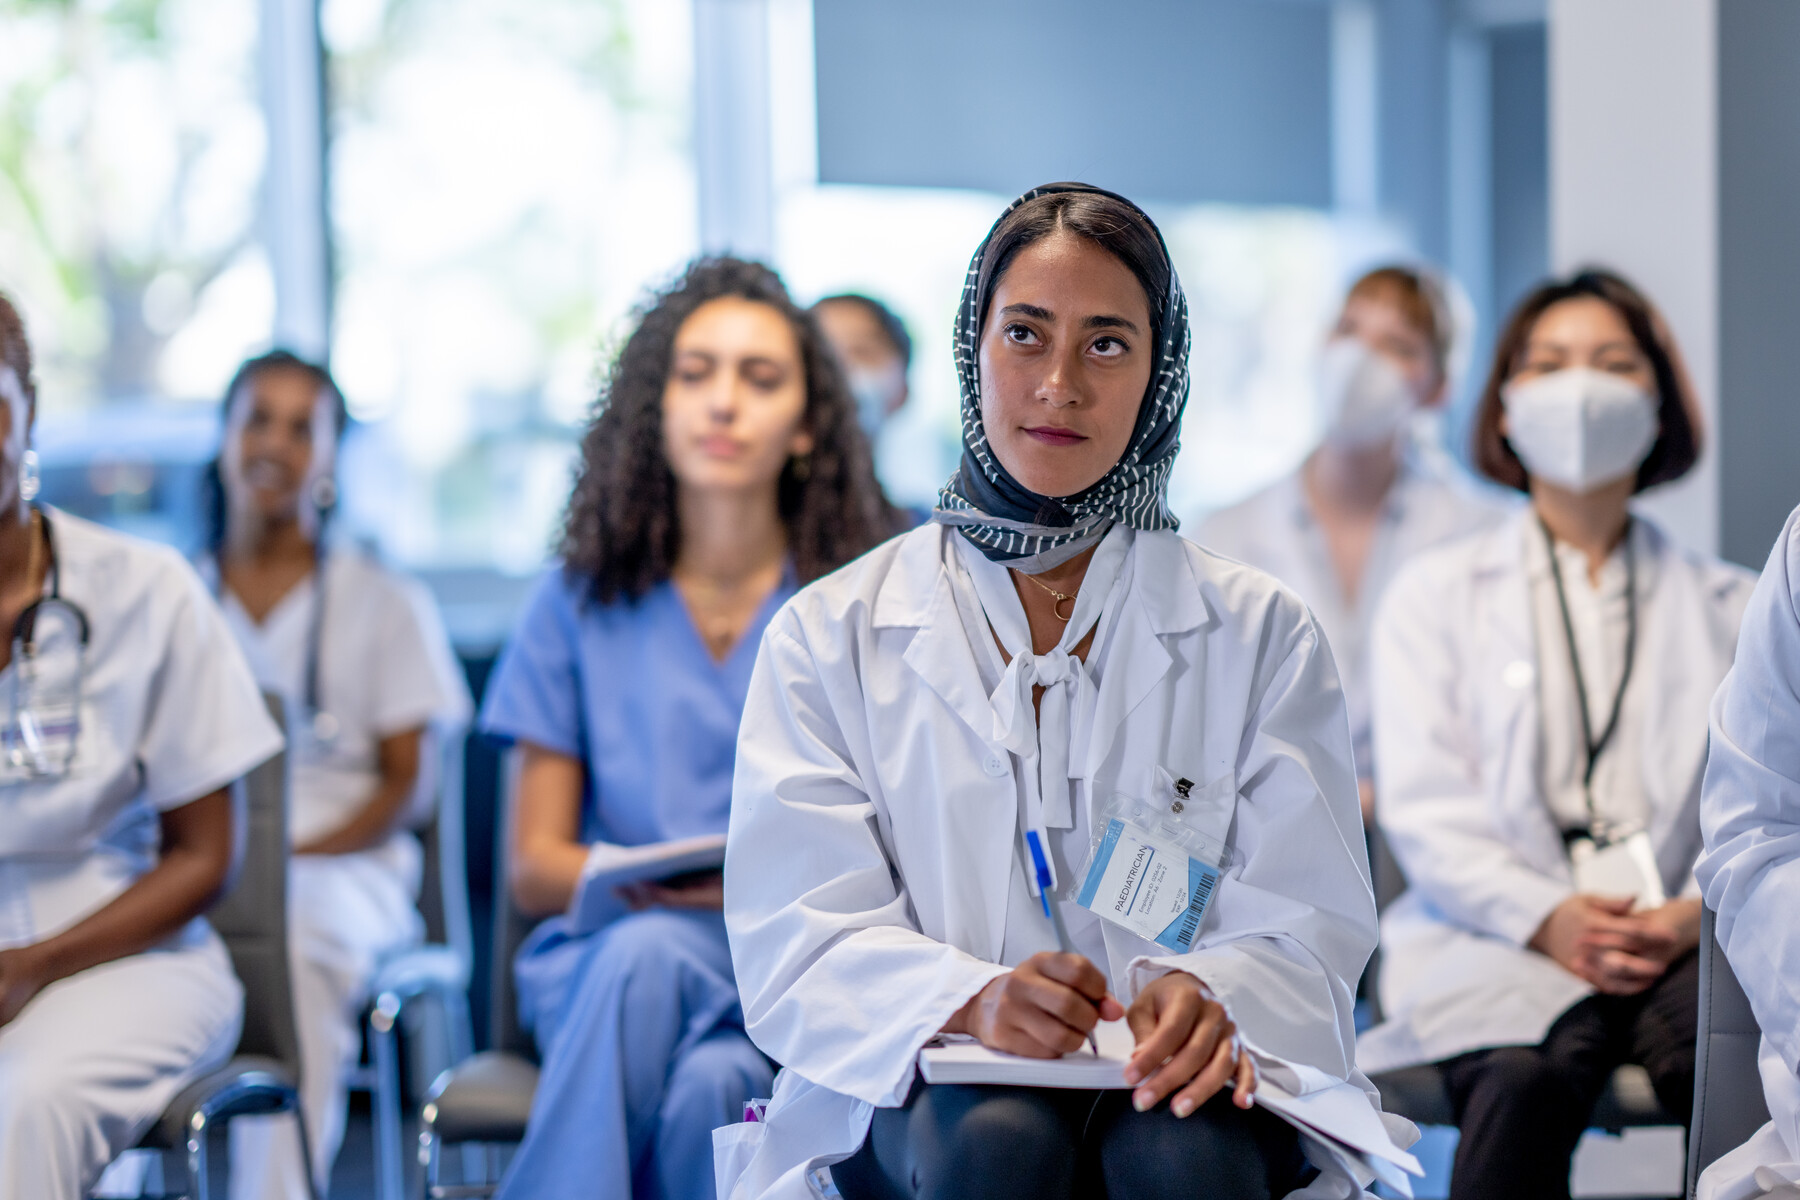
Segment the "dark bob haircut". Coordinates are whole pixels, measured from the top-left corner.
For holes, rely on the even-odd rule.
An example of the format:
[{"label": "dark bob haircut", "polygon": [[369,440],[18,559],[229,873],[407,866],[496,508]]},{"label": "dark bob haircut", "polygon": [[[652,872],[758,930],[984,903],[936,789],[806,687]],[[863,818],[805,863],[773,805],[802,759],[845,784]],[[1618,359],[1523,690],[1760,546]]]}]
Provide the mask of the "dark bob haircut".
[{"label": "dark bob haircut", "polygon": [[1490,373],[1479,400],[1471,438],[1474,467],[1494,482],[1522,491],[1529,491],[1529,473],[1500,431],[1504,386],[1522,364],[1529,339],[1540,317],[1552,306],[1572,299],[1595,298],[1611,306],[1624,320],[1638,348],[1651,365],[1655,382],[1660,433],[1637,472],[1636,492],[1679,479],[1695,466],[1701,452],[1702,436],[1697,403],[1690,380],[1666,324],[1647,298],[1623,277],[1604,269],[1586,268],[1565,280],[1546,281],[1523,299],[1511,315],[1498,340]]},{"label": "dark bob haircut", "polygon": [[[286,349],[278,348],[242,362],[226,387],[220,406],[220,424],[228,434],[232,410],[240,397],[260,375],[278,371],[292,371],[307,377],[331,403],[334,437],[341,441],[350,419],[344,395],[326,366],[306,359]],[[222,468],[223,445],[220,454],[211,461],[202,476],[202,500],[207,549],[217,556],[224,546],[228,515]],[[336,503],[318,507],[321,529]]]},{"label": "dark bob haircut", "polygon": [[990,235],[977,275],[977,332],[984,330],[993,294],[1012,261],[1025,248],[1056,233],[1065,232],[1090,240],[1122,262],[1136,277],[1145,293],[1152,326],[1152,345],[1160,347],[1163,334],[1163,313],[1172,287],[1172,268],[1157,230],[1140,210],[1120,197],[1098,192],[1047,192],[1019,205],[1006,214]]},{"label": "dark bob haircut", "polygon": [[803,419],[816,445],[805,461],[789,460],[778,482],[778,502],[794,567],[801,583],[811,582],[900,531],[903,521],[876,484],[868,440],[860,428],[846,382],[812,315],[795,305],[777,274],[763,265],[723,256],[697,260],[669,287],[651,296],[638,311],[636,326],[611,366],[582,444],[578,475],[566,512],[560,550],[566,572],[589,579],[593,597],[602,603],[639,598],[670,577],[681,543],[674,481],[663,443],[662,404],[679,329],[695,311],[712,300],[734,297],[769,306],[786,318],[799,346],[807,397]]},{"label": "dark bob haircut", "polygon": [[904,367],[910,368],[913,356],[913,340],[903,320],[883,302],[862,293],[838,293],[821,298],[812,305],[811,312],[815,313],[830,304],[851,304],[861,307],[876,323],[901,359]]}]

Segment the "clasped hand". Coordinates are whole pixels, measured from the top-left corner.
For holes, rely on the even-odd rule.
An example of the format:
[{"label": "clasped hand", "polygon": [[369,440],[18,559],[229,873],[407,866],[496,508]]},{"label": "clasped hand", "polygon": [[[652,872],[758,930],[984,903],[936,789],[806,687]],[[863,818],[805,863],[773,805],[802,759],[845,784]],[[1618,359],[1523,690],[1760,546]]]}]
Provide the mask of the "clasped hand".
[{"label": "clasped hand", "polygon": [[1256,1084],[1255,1067],[1224,1007],[1198,979],[1181,971],[1164,975],[1146,986],[1128,1009],[1108,992],[1106,978],[1092,962],[1078,954],[1045,952],[1034,955],[1007,974],[995,978],[945,1025],[944,1031],[971,1035],[992,1049],[1034,1058],[1054,1058],[1079,1049],[1098,1021],[1126,1018],[1137,1045],[1125,1071],[1126,1082],[1134,1087],[1133,1105],[1143,1112],[1172,1095],[1171,1111],[1185,1118],[1229,1083],[1234,1087],[1234,1103],[1249,1109]]},{"label": "clasped hand", "polygon": [[1563,901],[1546,919],[1531,940],[1529,946],[1545,954],[1605,994],[1632,995],[1644,991],[1662,976],[1674,959],[1698,944],[1699,900],[1675,900],[1653,909],[1633,913],[1632,899],[1578,894]]}]

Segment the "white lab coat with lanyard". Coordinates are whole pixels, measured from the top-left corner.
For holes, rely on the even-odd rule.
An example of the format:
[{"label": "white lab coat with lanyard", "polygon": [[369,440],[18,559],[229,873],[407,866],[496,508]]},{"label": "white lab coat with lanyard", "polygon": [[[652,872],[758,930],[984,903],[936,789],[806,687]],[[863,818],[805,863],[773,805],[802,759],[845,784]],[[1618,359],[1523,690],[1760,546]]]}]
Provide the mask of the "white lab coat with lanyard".
[{"label": "white lab coat with lanyard", "polygon": [[[223,611],[261,686],[284,696],[289,716],[292,774],[289,832],[293,844],[303,844],[340,828],[366,805],[380,784],[378,748],[382,738],[421,726],[432,728],[421,748],[421,783],[431,784],[434,736],[468,719],[469,699],[435,610],[415,585],[351,548],[335,548],[320,557],[321,566],[289,592],[258,623],[231,592],[220,588]],[[359,1019],[375,969],[383,958],[420,940],[424,927],[416,908],[423,854],[416,835],[402,828],[377,845],[353,853],[297,856],[290,863],[289,937],[302,1068],[301,1104],[318,1176],[327,1176],[345,1129],[346,1077],[360,1045]],[[233,1123],[233,1195],[238,1198],[308,1195],[290,1117],[244,1119]],[[202,572],[218,588],[217,565],[208,560]]]},{"label": "white lab coat with lanyard", "polygon": [[[213,602],[179,555],[46,507],[55,552],[46,590],[83,611],[90,629],[79,693],[79,728],[67,774],[46,779],[0,768],[0,948],[37,943],[78,923],[119,896],[156,863],[159,816],[229,785],[281,749],[281,738]],[[224,946],[204,920],[198,917],[161,944],[53,982],[0,1030],[0,1200],[57,1200],[85,1195],[108,1162],[130,1147],[187,1082],[224,1060],[236,1046],[243,996]],[[39,625],[39,656],[54,660],[70,651],[69,626],[44,618]],[[0,720],[17,729],[10,702],[20,665],[16,658],[0,674]]]},{"label": "white lab coat with lanyard", "polygon": [[[1554,908],[1576,892],[1560,819],[1547,795],[1545,761],[1581,756],[1566,743],[1580,736],[1574,704],[1544,689],[1568,658],[1567,637],[1560,627],[1546,631],[1533,592],[1548,573],[1539,519],[1528,509],[1496,529],[1431,552],[1392,583],[1375,626],[1373,677],[1378,815],[1410,886],[1383,914],[1380,994],[1386,1020],[1358,1040],[1358,1063],[1377,1073],[1490,1047],[1539,1044],[1561,1013],[1594,991],[1589,984],[1526,944]],[[1653,524],[1636,517],[1630,531],[1638,576],[1635,664],[1624,700],[1618,753],[1632,755],[1644,822],[1668,896],[1696,894],[1691,869],[1699,848],[1698,803],[1709,697],[1729,667],[1751,581],[1743,570],[1674,546]],[[1561,749],[1546,734],[1546,712],[1555,712]],[[1617,677],[1587,685],[1611,700]]]},{"label": "white lab coat with lanyard", "polygon": [[[763,1123],[720,1132],[737,1143],[739,1173],[719,1178],[721,1196],[799,1198],[818,1194],[817,1172],[860,1148],[875,1106],[900,1105],[914,1081],[916,1053],[968,999],[1018,960],[1055,942],[1029,891],[1019,849],[1022,799],[1040,765],[1034,748],[1014,753],[1016,706],[1030,719],[1029,678],[1017,695],[990,694],[964,615],[969,588],[953,532],[934,524],[893,540],[795,596],[765,633],[740,733],[726,874],[726,914],[747,1028],[757,1045],[784,1066]],[[1325,641],[1303,605],[1266,575],[1211,555],[1172,533],[1112,531],[1127,547],[1096,635],[1096,683],[1075,689],[1067,764],[1076,812],[1092,820],[1092,805],[1119,791],[1149,798],[1157,768],[1203,783],[1218,803],[1205,822],[1235,853],[1190,954],[1176,954],[1110,924],[1072,925],[1077,943],[1098,941],[1098,962],[1124,1002],[1168,970],[1190,971],[1220,995],[1263,1068],[1306,1090],[1351,1079],[1378,1102],[1352,1062],[1352,988],[1374,943],[1374,918],[1341,692]],[[1324,1174],[1299,1196],[1355,1196],[1368,1175],[1311,1145]],[[1050,837],[1067,866],[1068,834]]]},{"label": "white lab coat with lanyard", "polygon": [[[1748,1142],[1712,1164],[1698,1182],[1698,1200],[1744,1200],[1757,1196],[1800,1197],[1800,910],[1800,509],[1795,509],[1776,542],[1745,617],[1736,663],[1713,703],[1711,748],[1700,810],[1707,849],[1695,869],[1708,903],[1718,913],[1717,936],[1764,1032],[1759,1058],[1761,1081],[1771,1118]],[[1707,1080],[1712,1088],[1741,1089],[1753,1085],[1747,1079]]]}]

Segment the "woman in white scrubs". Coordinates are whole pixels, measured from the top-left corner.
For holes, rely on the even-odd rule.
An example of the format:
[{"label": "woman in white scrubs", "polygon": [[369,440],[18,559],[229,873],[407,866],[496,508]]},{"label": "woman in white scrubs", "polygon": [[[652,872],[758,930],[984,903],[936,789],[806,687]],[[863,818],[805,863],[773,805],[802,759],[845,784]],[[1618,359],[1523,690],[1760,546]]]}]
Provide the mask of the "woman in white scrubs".
[{"label": "woman in white scrubs", "polygon": [[1414,442],[1414,420],[1421,412],[1441,408],[1447,396],[1455,328],[1442,282],[1423,268],[1391,264],[1368,272],[1351,285],[1321,357],[1317,384],[1323,439],[1297,470],[1240,503],[1207,517],[1195,536],[1203,546],[1267,571],[1297,591],[1324,628],[1345,684],[1365,820],[1373,815],[1373,761],[1368,683],[1368,635],[1381,595],[1400,567],[1422,551],[1498,523],[1511,508],[1498,492],[1485,492],[1466,478],[1440,453],[1429,453]]},{"label": "woman in white scrubs", "polygon": [[[1778,538],[1745,614],[1735,665],[1715,699],[1711,715],[1711,745],[1700,806],[1705,849],[1694,872],[1717,916],[1717,935],[1764,1033],[1759,1061],[1762,1085],[1772,1119],[1741,1147],[1714,1163],[1699,1179],[1698,1200],[1744,1200],[1759,1196],[1800,1197],[1800,920],[1800,699],[1800,509],[1794,510]],[[1712,1087],[1743,1089],[1746,1079],[1713,1080]]]},{"label": "woman in white scrubs", "polygon": [[0,648],[0,1132],[0,1200],[79,1200],[189,1081],[228,1058],[238,1040],[243,994],[223,945],[200,916],[224,889],[233,858],[231,783],[281,749],[281,738],[213,602],[180,556],[30,502],[38,485],[30,439],[36,400],[29,346],[13,303],[0,294],[0,626],[11,634]]},{"label": "woman in white scrubs", "polygon": [[[346,1078],[360,1045],[358,1023],[374,971],[382,958],[419,940],[423,925],[415,906],[423,862],[419,842],[403,825],[429,767],[433,733],[468,719],[468,696],[435,609],[424,590],[348,546],[328,545],[321,528],[335,500],[335,450],[346,420],[343,398],[324,369],[280,351],[244,363],[226,392],[222,454],[215,470],[213,553],[204,565],[260,685],[285,699],[291,750],[289,944],[301,1060],[301,1102],[318,1190],[323,1193],[345,1128]],[[310,1194],[291,1115],[233,1121],[233,1194],[242,1199]]]},{"label": "woman in white scrubs", "polygon": [[1530,494],[1531,506],[1506,524],[1421,557],[1393,582],[1375,623],[1373,688],[1378,816],[1410,887],[1383,915],[1380,993],[1388,1021],[1361,1038],[1357,1061],[1371,1073],[1422,1062],[1440,1063],[1462,1128],[1452,1179],[1452,1197],[1567,1197],[1571,1156],[1606,1080],[1625,1061],[1644,1064],[1666,1109],[1684,1121],[1692,1106],[1700,901],[1691,870],[1700,846],[1698,806],[1709,699],[1729,667],[1751,581],[1744,571],[1679,547],[1630,507],[1634,494],[1685,475],[1699,456],[1699,419],[1670,337],[1647,300],[1618,276],[1592,270],[1541,286],[1523,301],[1504,330],[1476,420],[1475,462],[1488,477]]},{"label": "woman in white scrubs", "polygon": [[[1075,1196],[1356,1195],[1351,1164],[1251,1103],[1261,1070],[1304,1090],[1350,1083],[1349,1103],[1373,1124],[1372,1095],[1352,1062],[1352,988],[1374,944],[1375,928],[1343,702],[1327,645],[1304,605],[1272,579],[1178,539],[1165,496],[1188,386],[1187,307],[1158,230],[1130,201],[1083,184],[1055,184],[1030,191],[1005,212],[973,258],[956,327],[966,452],[933,520],[797,594],[765,632],[741,727],[725,878],[726,917],[748,1033],[784,1069],[760,1125],[740,1130],[751,1149],[731,1196],[816,1196],[810,1175],[826,1166],[845,1197]],[[1118,794],[1184,817],[1185,828],[1231,846],[1221,880],[1183,889],[1164,943],[1106,919],[1071,897],[1106,804]],[[1137,1043],[1123,1091],[924,1085],[914,1069],[920,1047],[941,1032],[966,1033],[993,1048],[1046,1059],[1077,1049],[1099,1020],[1126,1017]],[[1074,950],[1065,952],[1038,896],[1043,875]]]}]

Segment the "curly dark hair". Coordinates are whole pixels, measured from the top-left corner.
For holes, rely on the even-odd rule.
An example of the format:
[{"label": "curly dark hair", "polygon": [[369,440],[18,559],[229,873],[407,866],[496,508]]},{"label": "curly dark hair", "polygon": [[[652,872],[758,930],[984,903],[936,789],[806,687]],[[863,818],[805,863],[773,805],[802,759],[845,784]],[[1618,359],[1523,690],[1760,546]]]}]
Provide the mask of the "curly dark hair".
[{"label": "curly dark hair", "polygon": [[804,420],[815,444],[803,467],[790,460],[778,483],[778,502],[795,571],[803,584],[824,575],[899,531],[904,523],[875,480],[870,445],[856,419],[855,406],[841,372],[813,317],[794,303],[777,273],[763,265],[726,256],[694,260],[674,283],[654,294],[637,310],[637,325],[611,366],[582,442],[580,469],[566,512],[560,550],[565,570],[588,578],[599,603],[639,598],[669,577],[681,546],[675,483],[663,446],[662,403],[679,329],[699,307],[718,298],[735,297],[770,306],[787,318],[798,343],[807,387]]}]

